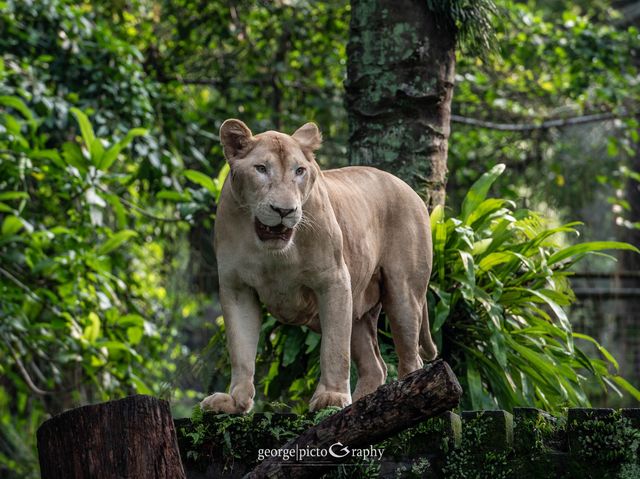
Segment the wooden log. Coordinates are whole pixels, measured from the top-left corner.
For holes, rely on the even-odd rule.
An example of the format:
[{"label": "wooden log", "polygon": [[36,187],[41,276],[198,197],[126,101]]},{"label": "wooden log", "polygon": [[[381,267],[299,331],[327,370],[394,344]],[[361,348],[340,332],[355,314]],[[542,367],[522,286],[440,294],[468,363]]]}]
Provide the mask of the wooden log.
[{"label": "wooden log", "polygon": [[76,408],[65,412],[46,421],[37,431],[37,439],[42,479],[159,478],[181,479],[186,477],[181,463],[174,426],[168,402],[150,396],[136,395],[119,400]]},{"label": "wooden log", "polygon": [[[350,448],[356,448],[375,444],[405,429],[413,426],[427,419],[438,415],[457,406],[462,394],[462,389],[454,373],[446,362],[440,359],[427,364],[423,369],[412,372],[402,380],[381,386],[373,393],[366,396],[304,432],[299,436],[285,444],[281,449],[295,450],[311,448],[326,449],[338,442]],[[304,462],[284,461],[279,457],[268,457],[244,478],[247,479],[309,477],[310,467],[305,467]],[[328,454],[321,462],[339,464],[341,460]],[[315,475],[319,472],[316,462],[313,471]]]}]

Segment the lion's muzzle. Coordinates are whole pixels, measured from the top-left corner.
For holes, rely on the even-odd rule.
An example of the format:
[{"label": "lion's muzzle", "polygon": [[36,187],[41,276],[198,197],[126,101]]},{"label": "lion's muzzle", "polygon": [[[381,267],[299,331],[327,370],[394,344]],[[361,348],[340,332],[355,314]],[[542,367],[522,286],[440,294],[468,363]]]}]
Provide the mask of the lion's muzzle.
[{"label": "lion's muzzle", "polygon": [[293,228],[289,228],[281,223],[277,225],[273,226],[268,226],[262,223],[256,218],[254,223],[256,232],[258,237],[261,241],[275,240],[280,240],[284,242],[288,242],[291,238],[293,234]]}]

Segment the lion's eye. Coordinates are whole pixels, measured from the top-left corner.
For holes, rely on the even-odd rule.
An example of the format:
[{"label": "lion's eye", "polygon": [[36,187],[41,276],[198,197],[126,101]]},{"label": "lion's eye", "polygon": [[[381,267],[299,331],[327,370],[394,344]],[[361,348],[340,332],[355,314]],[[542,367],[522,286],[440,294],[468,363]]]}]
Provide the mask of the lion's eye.
[{"label": "lion's eye", "polygon": [[295,174],[298,176],[300,176],[304,174],[306,170],[304,167],[299,167],[295,170]]},{"label": "lion's eye", "polygon": [[264,173],[263,174],[267,172],[266,166],[264,165],[255,165],[255,169],[260,173]]}]

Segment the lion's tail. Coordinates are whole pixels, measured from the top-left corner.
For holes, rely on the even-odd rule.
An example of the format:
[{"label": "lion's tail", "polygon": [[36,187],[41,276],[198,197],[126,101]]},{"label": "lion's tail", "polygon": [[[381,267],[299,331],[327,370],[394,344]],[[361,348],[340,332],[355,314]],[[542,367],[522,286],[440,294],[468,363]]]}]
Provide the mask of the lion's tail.
[{"label": "lion's tail", "polygon": [[435,359],[438,353],[437,348],[431,337],[428,310],[426,300],[423,307],[420,335],[420,355],[424,361],[430,361]]}]

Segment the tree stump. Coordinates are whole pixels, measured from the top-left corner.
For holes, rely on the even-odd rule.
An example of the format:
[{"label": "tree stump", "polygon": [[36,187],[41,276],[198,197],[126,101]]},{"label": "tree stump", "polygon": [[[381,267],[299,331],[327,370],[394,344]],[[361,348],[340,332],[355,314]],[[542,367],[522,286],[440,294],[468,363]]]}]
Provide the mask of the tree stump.
[{"label": "tree stump", "polygon": [[[287,443],[281,449],[304,449],[309,447],[321,449],[326,449],[338,442],[350,448],[375,444],[401,431],[427,419],[438,415],[457,406],[463,391],[455,375],[447,363],[441,359],[432,362],[406,376],[402,380],[381,386],[377,390],[321,422]],[[245,477],[252,479],[309,477],[310,471],[303,463],[283,463],[280,458],[267,458]],[[318,475],[321,468],[314,467],[313,473]],[[330,455],[325,460],[336,462]]]},{"label": "tree stump", "polygon": [[181,479],[186,477],[181,463],[174,426],[168,402],[150,396],[136,395],[120,400],[85,406],[67,411],[46,421],[37,431],[37,439],[42,479],[159,478]]}]

